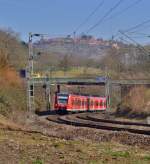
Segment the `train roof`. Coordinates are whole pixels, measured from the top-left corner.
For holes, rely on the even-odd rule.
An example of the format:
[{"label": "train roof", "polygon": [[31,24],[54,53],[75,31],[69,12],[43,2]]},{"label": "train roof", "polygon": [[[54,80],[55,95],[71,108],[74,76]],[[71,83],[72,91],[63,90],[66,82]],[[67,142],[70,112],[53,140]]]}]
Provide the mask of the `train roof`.
[{"label": "train roof", "polygon": [[56,94],[59,96],[68,96],[70,94],[68,93],[61,92]]},{"label": "train roof", "polygon": [[96,95],[87,94],[77,93],[71,93],[63,92],[59,92],[61,93],[57,93],[57,95],[62,96],[76,95],[81,96],[85,96],[98,97],[104,97],[106,96]]},{"label": "train roof", "polygon": [[97,97],[104,97],[106,96],[97,95],[85,94],[75,93],[71,93],[68,95],[73,95],[84,96]]}]

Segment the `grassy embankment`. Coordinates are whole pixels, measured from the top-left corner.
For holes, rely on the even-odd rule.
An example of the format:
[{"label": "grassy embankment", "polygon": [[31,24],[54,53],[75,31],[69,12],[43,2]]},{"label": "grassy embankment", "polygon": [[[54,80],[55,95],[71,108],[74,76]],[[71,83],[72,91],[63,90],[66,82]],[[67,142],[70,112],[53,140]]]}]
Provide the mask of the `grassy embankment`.
[{"label": "grassy embankment", "polygon": [[1,114],[12,119],[16,121],[18,120],[22,120],[20,119],[24,117],[19,118],[22,114],[22,112],[24,112],[26,108],[26,97],[25,99],[26,94],[24,86],[16,71],[13,69],[9,67],[5,67],[0,69],[0,114]]},{"label": "grassy embankment", "polygon": [[127,164],[137,163],[148,164],[150,161],[150,155],[149,150],[139,148],[134,146],[130,146],[119,144],[115,142],[106,142],[108,143],[103,142],[99,143],[95,142],[92,142],[88,140],[74,141],[70,141],[62,139],[59,139],[43,136],[39,134],[31,134],[23,132],[15,132],[3,130],[0,130],[0,148],[1,150],[0,155],[0,159],[2,159],[4,163],[9,163],[10,161],[13,163],[19,163],[23,164],[28,163],[36,164],[57,163],[76,163],[95,164],[106,163],[113,164],[120,163],[124,164],[129,163]]}]

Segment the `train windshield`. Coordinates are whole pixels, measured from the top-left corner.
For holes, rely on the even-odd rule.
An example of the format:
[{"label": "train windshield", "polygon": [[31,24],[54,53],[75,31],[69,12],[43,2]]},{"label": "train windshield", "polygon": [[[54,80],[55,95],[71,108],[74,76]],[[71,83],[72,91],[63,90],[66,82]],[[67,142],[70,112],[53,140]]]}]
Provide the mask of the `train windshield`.
[{"label": "train windshield", "polygon": [[68,98],[68,94],[58,94],[58,103],[65,104],[67,104]]},{"label": "train windshield", "polygon": [[62,104],[67,104],[67,100],[69,99],[60,98],[59,97],[58,102]]}]

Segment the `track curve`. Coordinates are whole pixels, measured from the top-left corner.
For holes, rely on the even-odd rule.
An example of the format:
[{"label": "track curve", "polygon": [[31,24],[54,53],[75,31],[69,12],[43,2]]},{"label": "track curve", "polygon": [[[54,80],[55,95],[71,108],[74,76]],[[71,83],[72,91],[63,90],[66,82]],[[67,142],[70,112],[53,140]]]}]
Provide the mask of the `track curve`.
[{"label": "track curve", "polygon": [[123,125],[132,125],[139,126],[150,127],[150,124],[136,122],[124,121],[115,120],[105,119],[101,117],[96,117],[95,115],[93,116],[76,116],[81,119],[90,120],[96,122],[102,122],[111,123]]},{"label": "track curve", "polygon": [[134,122],[121,121],[113,120],[102,118],[98,118],[91,116],[90,116],[86,114],[70,114],[72,115],[57,116],[57,118],[53,119],[50,117],[46,118],[50,121],[53,121],[57,123],[65,124],[75,126],[81,127],[85,127],[99,129],[105,130],[118,131],[127,131],[132,133],[141,134],[150,135],[150,125],[142,123]]}]

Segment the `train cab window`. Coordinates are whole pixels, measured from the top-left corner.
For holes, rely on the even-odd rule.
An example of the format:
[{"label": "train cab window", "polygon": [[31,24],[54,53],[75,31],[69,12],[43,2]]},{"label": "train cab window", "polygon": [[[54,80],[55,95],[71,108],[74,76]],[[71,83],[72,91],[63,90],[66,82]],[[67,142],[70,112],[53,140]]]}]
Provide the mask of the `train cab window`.
[{"label": "train cab window", "polygon": [[67,104],[67,99],[63,98],[65,99],[61,98],[59,100],[58,98],[58,103],[63,104]]},{"label": "train cab window", "polygon": [[63,104],[67,104],[68,100],[68,95],[66,94],[59,94],[57,95],[58,99],[58,103]]}]

